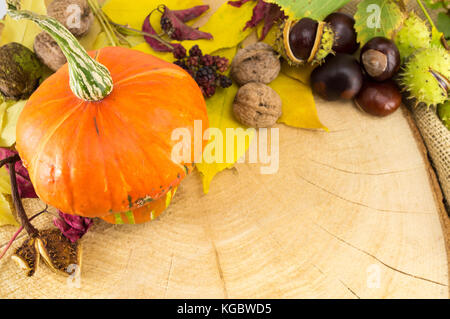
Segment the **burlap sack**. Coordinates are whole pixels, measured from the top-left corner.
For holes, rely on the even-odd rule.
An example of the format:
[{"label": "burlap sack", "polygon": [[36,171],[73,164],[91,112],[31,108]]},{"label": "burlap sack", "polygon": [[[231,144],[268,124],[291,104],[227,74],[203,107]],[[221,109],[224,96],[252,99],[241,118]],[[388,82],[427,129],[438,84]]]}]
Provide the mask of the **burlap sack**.
[{"label": "burlap sack", "polygon": [[[435,108],[427,108],[426,106],[422,105],[415,106],[415,103],[412,103],[408,106],[427,147],[430,158],[439,178],[440,183],[446,202],[447,211],[450,213],[450,132],[443,124],[437,115]],[[356,11],[357,4],[361,1],[351,1],[348,5],[340,10],[353,15]],[[415,1],[408,4],[408,9],[415,12],[424,19],[425,17],[418,5]],[[435,11],[429,11],[432,18],[435,19],[437,15]]]}]

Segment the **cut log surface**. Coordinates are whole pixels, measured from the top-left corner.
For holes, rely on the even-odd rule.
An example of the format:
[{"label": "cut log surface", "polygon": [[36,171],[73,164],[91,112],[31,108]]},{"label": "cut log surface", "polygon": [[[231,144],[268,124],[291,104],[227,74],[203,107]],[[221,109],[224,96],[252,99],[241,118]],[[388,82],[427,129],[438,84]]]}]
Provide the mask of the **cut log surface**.
[{"label": "cut log surface", "polygon": [[[83,239],[83,268],[79,278],[61,277],[42,264],[34,276],[29,279],[8,256],[0,261],[0,297],[21,298],[312,298],[449,298],[449,269],[447,257],[448,220],[441,201],[442,197],[421,142],[405,108],[388,117],[380,119],[366,115],[349,102],[326,102],[316,99],[321,120],[330,128],[330,132],[302,130],[279,125],[279,171],[274,175],[260,175],[260,165],[243,163],[221,173],[213,180],[209,194],[204,195],[199,174],[195,172],[184,181],[168,210],[154,222],[141,225],[110,225],[99,220]],[[4,247],[15,230],[12,226],[0,229],[0,247]],[[42,203],[26,201],[29,213],[38,211]],[[37,218],[36,226],[51,224],[51,216]],[[23,239],[14,243],[16,248]]]}]

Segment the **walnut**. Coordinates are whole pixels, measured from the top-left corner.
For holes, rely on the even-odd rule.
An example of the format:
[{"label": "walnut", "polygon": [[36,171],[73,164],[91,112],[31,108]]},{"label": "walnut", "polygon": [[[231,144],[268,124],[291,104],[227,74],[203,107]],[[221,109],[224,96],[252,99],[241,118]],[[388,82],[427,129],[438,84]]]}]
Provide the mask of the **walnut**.
[{"label": "walnut", "polygon": [[56,71],[67,62],[66,58],[58,45],[54,39],[46,32],[42,32],[36,36],[34,44],[34,50],[39,59],[48,67],[53,71]]},{"label": "walnut", "polygon": [[53,0],[47,8],[47,14],[57,20],[65,26],[71,33],[77,37],[81,37],[87,33],[93,21],[94,17],[89,5],[86,0]]},{"label": "walnut", "polygon": [[282,114],[282,102],[280,97],[273,89],[262,83],[251,82],[241,87],[236,95],[233,107],[234,114],[238,121],[247,126],[256,128],[273,126]]},{"label": "walnut", "polygon": [[279,74],[281,66],[279,58],[277,54],[270,45],[262,42],[258,42],[238,51],[231,65],[231,73],[233,78],[240,86],[252,82],[258,82],[267,84],[273,81]]}]

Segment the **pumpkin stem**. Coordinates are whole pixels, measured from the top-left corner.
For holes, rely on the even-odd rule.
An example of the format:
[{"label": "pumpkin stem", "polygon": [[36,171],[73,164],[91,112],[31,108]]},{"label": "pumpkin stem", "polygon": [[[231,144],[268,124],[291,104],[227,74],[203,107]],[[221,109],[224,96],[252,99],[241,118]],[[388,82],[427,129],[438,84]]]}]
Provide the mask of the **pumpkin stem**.
[{"label": "pumpkin stem", "polygon": [[69,65],[70,85],[72,92],[79,98],[86,101],[100,101],[110,94],[113,88],[113,83],[111,75],[108,69],[94,59],[90,57],[74,36],[62,25],[55,19],[47,16],[39,15],[29,11],[17,9],[19,7],[10,0],[8,3],[8,9],[7,14],[16,20],[25,19],[33,21],[45,31],[50,34],[57,43],[66,57]]}]

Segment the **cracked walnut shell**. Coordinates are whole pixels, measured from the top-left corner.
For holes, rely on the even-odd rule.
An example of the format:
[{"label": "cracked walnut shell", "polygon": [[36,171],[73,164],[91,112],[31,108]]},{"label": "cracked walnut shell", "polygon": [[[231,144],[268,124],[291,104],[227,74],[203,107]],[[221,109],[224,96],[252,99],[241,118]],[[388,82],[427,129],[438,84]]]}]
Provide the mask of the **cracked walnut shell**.
[{"label": "cracked walnut shell", "polygon": [[279,73],[281,66],[279,58],[277,54],[270,45],[262,42],[258,42],[238,51],[231,65],[231,74],[233,78],[240,86],[252,82],[258,82],[267,84],[275,80]]},{"label": "cracked walnut shell", "polygon": [[280,97],[273,89],[262,83],[251,82],[241,87],[236,96],[233,107],[233,111],[236,118],[239,122],[247,126],[255,128],[261,128],[272,127],[282,114],[282,102]]}]

